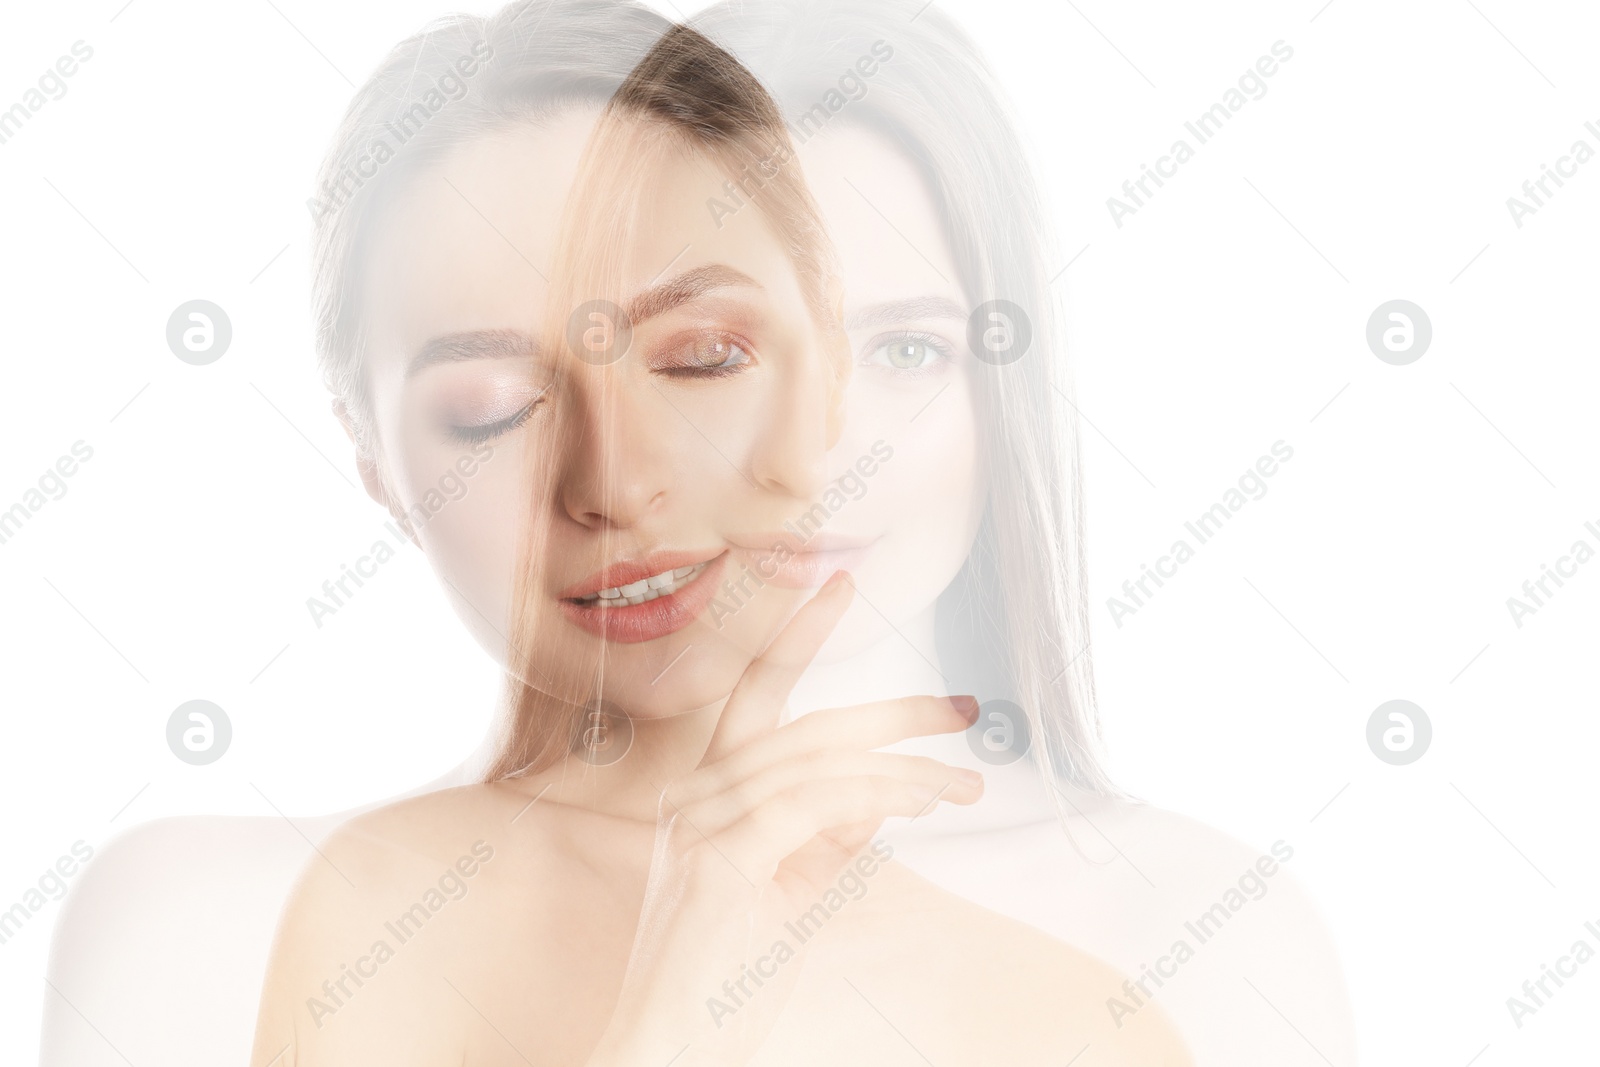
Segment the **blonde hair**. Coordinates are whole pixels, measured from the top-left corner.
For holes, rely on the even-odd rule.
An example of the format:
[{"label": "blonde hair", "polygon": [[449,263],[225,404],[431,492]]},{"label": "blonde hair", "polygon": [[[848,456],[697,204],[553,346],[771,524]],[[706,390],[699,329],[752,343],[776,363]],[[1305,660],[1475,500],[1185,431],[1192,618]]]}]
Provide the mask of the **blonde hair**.
[{"label": "blonde hair", "polygon": [[[640,212],[651,178],[685,149],[730,177],[762,166],[790,143],[780,113],[758,81],[729,54],[694,29],[676,25],[666,31],[612,95],[587,144],[563,214],[541,343],[548,352],[568,346],[569,313],[599,300],[618,307],[623,263],[632,236],[649,223]],[[501,747],[486,775],[490,780],[534,772],[569,754],[587,705],[570,699],[575,692],[600,692],[599,679],[586,677],[587,665],[559,665],[564,675],[554,679],[540,662],[537,620],[546,594],[543,580],[549,488],[566,436],[557,434],[530,440],[530,466],[537,470],[511,605],[508,711]],[[837,273],[819,211],[795,167],[768,168],[749,200],[771,226],[795,270],[812,322],[827,344],[830,403],[841,403],[849,356],[834,301]],[[604,672],[604,645],[595,671]]]}]

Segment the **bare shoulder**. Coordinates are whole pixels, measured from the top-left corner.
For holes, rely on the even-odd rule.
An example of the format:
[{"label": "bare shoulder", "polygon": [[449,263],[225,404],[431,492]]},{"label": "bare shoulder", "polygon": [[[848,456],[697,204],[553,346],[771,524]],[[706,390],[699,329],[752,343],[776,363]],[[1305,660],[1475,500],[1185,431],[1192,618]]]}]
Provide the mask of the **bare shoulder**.
[{"label": "bare shoulder", "polygon": [[[396,1064],[439,1062],[459,1046],[466,1004],[450,996],[449,975],[461,973],[460,957],[490,943],[491,932],[500,928],[507,912],[493,887],[511,835],[524,855],[548,834],[537,817],[518,822],[519,806],[528,803],[514,787],[478,784],[442,790],[386,805],[347,820],[325,839],[304,866],[282,911],[262,992],[252,1063],[268,1064],[287,1047],[295,1048],[297,1065],[347,1061],[349,1057]],[[533,905],[537,886],[528,888],[528,903]],[[416,1012],[419,1004],[431,1005],[427,1013]]]},{"label": "bare shoulder", "polygon": [[1037,864],[1022,899],[1030,921],[1110,962],[1127,975],[1127,985],[1101,1002],[1129,1025],[1158,1008],[1172,1016],[1199,1060],[1242,1063],[1270,1062],[1296,1053],[1295,1045],[1307,1040],[1336,1062],[1354,1062],[1354,1022],[1336,942],[1300,869],[1318,853],[1310,822],[1291,823],[1272,841],[1253,845],[1198,820],[1140,801],[1074,796],[1065,831],[1051,827],[1050,860]]},{"label": "bare shoulder", "polygon": [[1310,820],[1285,821],[1281,837],[1253,844],[1185,815],[1135,800],[1064,790],[1064,820],[1042,813],[1037,821],[976,834],[953,834],[895,841],[895,857],[942,888],[989,910],[1011,917],[1112,967],[1119,977],[1099,998],[1100,1009],[1129,1026],[1160,1012],[1173,1021],[1197,1061],[1248,1064],[1286,1061],[1305,1049],[1302,1036],[1335,1062],[1353,1062],[1356,1050],[1354,1024],[1337,945],[1301,870],[1324,861]]},{"label": "bare shoulder", "polygon": [[[263,975],[326,939],[327,925],[379,907],[383,887],[418,882],[418,898],[463,856],[473,859],[472,844],[481,836],[498,848],[521,802],[509,788],[483,786],[418,797],[359,814],[341,813],[316,818],[181,817],[139,823],[99,847],[72,878],[54,924],[41,1042],[43,1067],[123,1064],[118,1049],[138,1062],[161,1062],[173,1067],[243,1061],[248,1055],[263,999]],[[514,824],[520,844],[538,840],[539,821],[528,817]],[[346,876],[377,892],[352,894]],[[184,1004],[181,1025],[175,1023],[174,1004]],[[447,876],[444,895],[456,890]],[[499,819],[500,833],[486,833]]]},{"label": "bare shoulder", "polygon": [[990,983],[984,999],[991,1001],[986,1010],[992,1015],[1005,1011],[1017,1018],[1015,1062],[1054,1063],[1080,1056],[1076,1063],[1084,1067],[1189,1067],[1193,1061],[1177,1028],[1158,1004],[1137,1015],[1123,1016],[1113,1007],[1130,978],[1107,962],[1012,919],[986,911],[974,923],[977,952],[991,945],[996,958],[1008,961],[1006,981]]},{"label": "bare shoulder", "polygon": [[921,1002],[932,1005],[949,1003],[948,989],[961,989],[959,1017],[924,1018],[928,1032],[941,1031],[966,1062],[1003,1062],[1013,1064],[1057,1064],[1070,1061],[1082,1067],[1188,1067],[1193,1061],[1178,1030],[1160,1007],[1124,1019],[1109,1007],[1129,978],[1106,961],[1027,924],[960,898],[904,870],[892,875],[893,897],[882,902],[900,911],[896,934],[904,949],[892,963],[903,970],[912,959],[920,981],[933,986]]},{"label": "bare shoulder", "polygon": [[[1215,827],[1164,808],[1135,801],[1107,798],[1078,801],[1067,822],[1065,847],[1057,846],[1057,853],[1073,852],[1073,858],[1061,865],[1076,875],[1074,882],[1109,905],[1123,904],[1100,914],[1167,915],[1177,920],[1202,922],[1201,930],[1226,923],[1234,928],[1239,947],[1273,945],[1279,954],[1292,948],[1301,969],[1325,971],[1331,984],[1340,984],[1337,956],[1319,907],[1296,870],[1308,843],[1288,833],[1260,846],[1249,844]],[[1137,911],[1127,905],[1142,901]]]},{"label": "bare shoulder", "polygon": [[361,813],[341,822],[319,847],[321,863],[309,862],[305,873],[314,880],[317,871],[339,873],[342,867],[348,867],[343,880],[360,882],[364,876],[372,887],[381,887],[391,876],[409,871],[419,864],[428,867],[457,858],[464,841],[469,845],[475,836],[498,836],[514,814],[519,792],[499,784],[470,784],[405,798]]},{"label": "bare shoulder", "polygon": [[1186,866],[1219,864],[1230,867],[1241,859],[1252,859],[1261,854],[1259,850],[1224,831],[1192,817],[1130,797],[1106,797],[1073,791],[1062,793],[1067,805],[1067,826],[1090,848],[1116,848],[1117,837],[1114,831],[1121,831],[1121,838],[1159,862]]},{"label": "bare shoulder", "polygon": [[514,832],[523,846],[540,835],[540,820],[534,817],[514,826],[520,793],[505,786],[475,783],[399,800],[350,818],[328,834],[305,862],[284,905],[274,948],[275,962],[302,957],[320,947],[340,945],[347,939],[353,920],[385,913],[399,902],[424,895],[433,904],[435,897],[466,896],[468,881],[480,883],[508,834]]},{"label": "bare shoulder", "polygon": [[[123,1062],[107,1041],[133,1056],[178,1067],[241,1060],[248,1046],[261,977],[282,902],[312,847],[296,829],[279,818],[189,817],[157,820],[135,826],[98,848],[72,883],[53,930],[40,1060],[47,1067]],[[186,1004],[182,1041],[175,1041],[169,1021],[174,1003]],[[323,826],[300,824],[311,836],[325,831]]]},{"label": "bare shoulder", "polygon": [[1037,821],[991,832],[895,842],[896,857],[937,885],[1126,966],[1126,947],[1147,960],[1155,939],[1180,932],[1182,923],[1223,900],[1245,920],[1234,925],[1242,940],[1258,940],[1248,930],[1275,944],[1285,932],[1310,953],[1299,958],[1304,967],[1338,969],[1319,907],[1295,871],[1311,851],[1310,842],[1289,831],[1269,843],[1250,844],[1194,818],[1138,800],[1062,790],[1064,819],[1044,815]]},{"label": "bare shoulder", "polygon": [[291,827],[275,819],[182,817],[156,820],[134,826],[94,851],[72,885],[57,923],[52,953],[56,966],[69,966],[83,949],[107,943],[118,944],[123,926],[159,924],[159,912],[185,909],[193,895],[212,893],[219,879],[228,880],[236,873],[253,884],[277,872],[286,887],[310,849]]}]

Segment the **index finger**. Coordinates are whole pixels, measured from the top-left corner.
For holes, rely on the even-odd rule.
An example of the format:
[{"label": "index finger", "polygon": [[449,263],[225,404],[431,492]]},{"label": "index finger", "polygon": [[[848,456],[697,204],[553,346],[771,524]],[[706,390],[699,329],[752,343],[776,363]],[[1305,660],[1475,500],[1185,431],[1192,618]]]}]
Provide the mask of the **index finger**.
[{"label": "index finger", "polygon": [[845,571],[836,572],[779,632],[765,650],[748,666],[726,702],[701,765],[719,760],[761,735],[775,729],[784,704],[803,671],[807,668],[853,599],[854,586]]}]

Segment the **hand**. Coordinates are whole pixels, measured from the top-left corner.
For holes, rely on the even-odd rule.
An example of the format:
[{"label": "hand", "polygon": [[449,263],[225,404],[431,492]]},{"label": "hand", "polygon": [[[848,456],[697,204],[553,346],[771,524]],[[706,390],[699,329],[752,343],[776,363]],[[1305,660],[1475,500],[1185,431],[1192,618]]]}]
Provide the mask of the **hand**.
[{"label": "hand", "polygon": [[[941,801],[970,804],[982,796],[982,776],[935,760],[873,751],[910,737],[964,730],[977,718],[974,698],[919,696],[815,712],[781,728],[777,725],[790,692],[852,600],[853,587],[841,572],[822,587],[750,666],[730,696],[700,766],[665,791],[640,925],[615,1013],[588,1067],[651,1067],[744,1064],[769,1033],[797,979],[805,951],[783,927],[814,905],[890,816],[917,817]],[[745,996],[724,988],[748,975],[747,966],[782,940],[797,954]]]}]

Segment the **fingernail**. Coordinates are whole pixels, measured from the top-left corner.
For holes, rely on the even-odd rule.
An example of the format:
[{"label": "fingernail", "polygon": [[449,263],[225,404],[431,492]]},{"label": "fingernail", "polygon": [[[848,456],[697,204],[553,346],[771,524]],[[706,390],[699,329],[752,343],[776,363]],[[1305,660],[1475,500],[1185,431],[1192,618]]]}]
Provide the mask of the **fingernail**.
[{"label": "fingernail", "polygon": [[969,769],[956,767],[952,769],[956,781],[969,787],[976,788],[981,788],[984,783],[983,774]]},{"label": "fingernail", "polygon": [[976,722],[979,714],[979,704],[975,697],[968,695],[960,695],[949,698],[952,706],[971,724]]}]

